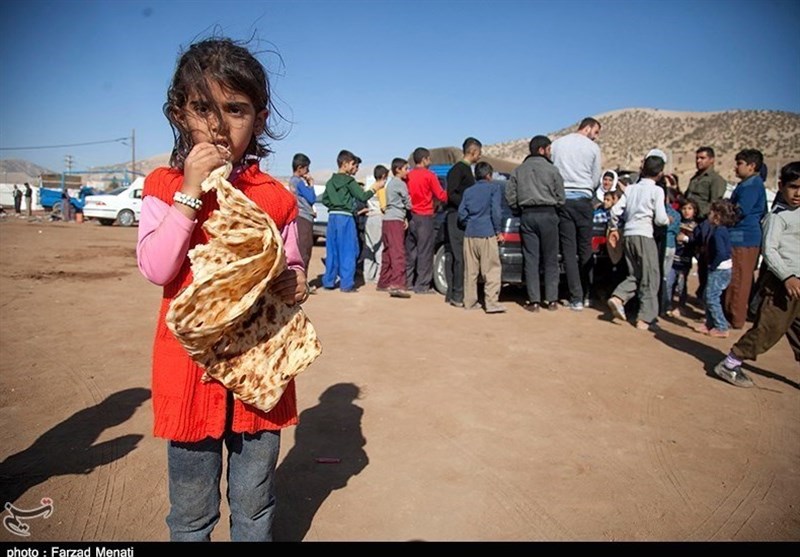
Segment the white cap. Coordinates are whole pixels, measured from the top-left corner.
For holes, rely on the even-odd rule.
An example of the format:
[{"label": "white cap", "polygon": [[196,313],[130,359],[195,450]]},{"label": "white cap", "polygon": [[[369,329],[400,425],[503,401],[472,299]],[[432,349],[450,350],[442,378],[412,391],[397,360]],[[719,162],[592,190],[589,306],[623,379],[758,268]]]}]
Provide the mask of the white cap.
[{"label": "white cap", "polygon": [[646,158],[648,157],[655,156],[661,158],[664,162],[666,165],[668,161],[667,155],[661,150],[659,149],[652,149],[647,153]]}]

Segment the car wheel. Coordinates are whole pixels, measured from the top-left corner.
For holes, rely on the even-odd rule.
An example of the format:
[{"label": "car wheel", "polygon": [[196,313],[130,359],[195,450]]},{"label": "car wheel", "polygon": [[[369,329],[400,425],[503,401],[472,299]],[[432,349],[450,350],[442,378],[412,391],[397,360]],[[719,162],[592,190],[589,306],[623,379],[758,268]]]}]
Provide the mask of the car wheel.
[{"label": "car wheel", "polygon": [[445,246],[441,245],[434,255],[433,277],[434,287],[440,294],[445,295],[447,294],[447,284],[446,265],[448,261],[448,256],[445,250]]},{"label": "car wheel", "polygon": [[114,221],[114,219],[102,218],[100,219],[99,220],[100,224],[104,226],[109,226],[113,225]]},{"label": "car wheel", "polygon": [[62,216],[61,207],[61,202],[59,201],[54,204],[51,209],[51,214],[55,216],[61,217]]},{"label": "car wheel", "polygon": [[129,227],[133,225],[135,221],[135,217],[133,212],[127,209],[122,211],[118,215],[117,220],[121,226]]}]

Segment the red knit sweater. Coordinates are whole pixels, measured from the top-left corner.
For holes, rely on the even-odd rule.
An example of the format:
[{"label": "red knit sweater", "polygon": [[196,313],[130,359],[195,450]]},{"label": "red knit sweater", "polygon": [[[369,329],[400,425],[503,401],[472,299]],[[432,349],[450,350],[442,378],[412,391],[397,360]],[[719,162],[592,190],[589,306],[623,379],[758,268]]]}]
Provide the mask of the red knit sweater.
[{"label": "red knit sweater", "polygon": [[[153,349],[152,392],[155,436],[182,442],[198,441],[208,437],[221,438],[225,432],[226,426],[228,391],[218,381],[200,382],[204,370],[193,361],[166,326],[165,317],[171,300],[192,281],[190,262],[187,255],[174,281],[165,286],[159,312]],[[297,216],[297,205],[295,197],[275,179],[260,171],[258,164],[253,164],[235,180],[234,185],[270,215],[280,230]],[[291,380],[277,405],[268,414],[237,400],[234,401],[231,429],[235,432],[255,433],[259,431],[280,429],[297,423],[295,383]],[[183,175],[179,170],[159,167],[146,177],[142,196],[152,195],[171,205],[174,193],[182,187]],[[189,249],[208,240],[202,225],[214,210],[219,208],[214,191],[203,194],[203,206],[197,215],[197,223],[190,238]]]}]

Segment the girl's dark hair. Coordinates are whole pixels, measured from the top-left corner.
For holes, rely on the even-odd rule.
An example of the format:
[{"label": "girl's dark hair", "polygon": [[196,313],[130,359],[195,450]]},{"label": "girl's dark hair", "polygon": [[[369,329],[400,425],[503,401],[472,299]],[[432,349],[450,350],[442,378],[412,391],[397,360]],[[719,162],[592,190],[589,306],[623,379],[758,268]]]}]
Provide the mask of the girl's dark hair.
[{"label": "girl's dark hair", "polygon": [[[213,101],[209,84],[216,83],[223,87],[247,96],[253,104],[256,113],[268,109],[268,120],[277,114],[271,99],[269,82],[264,67],[248,49],[227,38],[211,38],[191,44],[179,57],[173,78],[169,87],[163,111],[169,122],[174,136],[174,145],[170,160],[171,167],[181,168],[193,145],[189,131],[182,122],[181,114],[185,109],[191,93],[196,93],[214,114],[219,122],[223,122],[219,109]],[[261,158],[271,152],[266,144],[254,136],[244,155]],[[262,133],[273,140],[280,138],[267,124]]]},{"label": "girl's dark hair", "polygon": [[708,212],[713,212],[719,215],[720,225],[728,227],[735,225],[738,219],[737,210],[731,201],[727,199],[720,199],[712,203]]}]

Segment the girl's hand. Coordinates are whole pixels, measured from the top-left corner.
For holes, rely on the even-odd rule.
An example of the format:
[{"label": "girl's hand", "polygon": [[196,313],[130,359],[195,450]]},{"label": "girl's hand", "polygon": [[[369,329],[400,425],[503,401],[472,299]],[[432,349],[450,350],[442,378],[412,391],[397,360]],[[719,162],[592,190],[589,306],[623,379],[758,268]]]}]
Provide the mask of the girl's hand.
[{"label": "girl's hand", "polygon": [[309,293],[305,274],[303,271],[294,269],[285,269],[274,281],[271,286],[271,291],[280,299],[288,305],[292,305],[304,302]]},{"label": "girl's hand", "polygon": [[191,150],[184,162],[184,179],[182,192],[189,196],[198,198],[202,195],[202,191],[200,187],[201,183],[207,178],[211,171],[224,165],[230,156],[230,152],[227,148],[209,143],[205,142],[196,144]]}]

